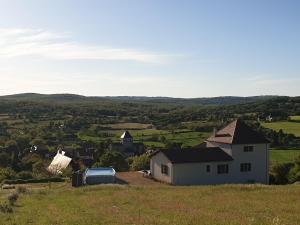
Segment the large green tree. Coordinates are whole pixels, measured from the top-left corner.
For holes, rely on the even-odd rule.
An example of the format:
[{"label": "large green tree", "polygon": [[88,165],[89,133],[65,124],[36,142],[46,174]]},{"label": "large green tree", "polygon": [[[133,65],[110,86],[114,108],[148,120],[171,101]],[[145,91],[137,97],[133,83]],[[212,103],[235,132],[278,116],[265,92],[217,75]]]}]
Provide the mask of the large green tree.
[{"label": "large green tree", "polygon": [[107,150],[99,159],[99,161],[94,164],[93,167],[112,167],[117,171],[127,171],[128,169],[128,164],[126,160],[124,155],[120,152],[116,151],[111,151]]}]

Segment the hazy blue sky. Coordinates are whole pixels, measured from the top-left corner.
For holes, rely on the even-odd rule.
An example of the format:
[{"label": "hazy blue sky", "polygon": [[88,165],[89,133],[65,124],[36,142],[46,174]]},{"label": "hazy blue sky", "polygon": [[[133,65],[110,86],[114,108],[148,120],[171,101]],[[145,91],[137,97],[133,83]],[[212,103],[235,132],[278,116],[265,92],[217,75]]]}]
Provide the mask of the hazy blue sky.
[{"label": "hazy blue sky", "polygon": [[97,96],[115,95],[195,97],[229,95],[245,96],[273,94],[282,95],[300,95],[300,0],[293,0],[219,0],[195,1],[183,0],[179,1],[173,0],[60,0],[0,0],[0,95],[27,92],[52,93],[72,93]]}]

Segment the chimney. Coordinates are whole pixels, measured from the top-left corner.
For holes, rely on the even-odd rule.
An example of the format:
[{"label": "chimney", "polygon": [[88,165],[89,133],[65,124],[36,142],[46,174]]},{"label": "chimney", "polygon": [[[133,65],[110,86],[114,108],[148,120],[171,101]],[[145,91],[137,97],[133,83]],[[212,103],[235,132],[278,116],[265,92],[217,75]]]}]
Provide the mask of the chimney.
[{"label": "chimney", "polygon": [[213,137],[216,137],[217,130],[214,126],[213,131]]}]

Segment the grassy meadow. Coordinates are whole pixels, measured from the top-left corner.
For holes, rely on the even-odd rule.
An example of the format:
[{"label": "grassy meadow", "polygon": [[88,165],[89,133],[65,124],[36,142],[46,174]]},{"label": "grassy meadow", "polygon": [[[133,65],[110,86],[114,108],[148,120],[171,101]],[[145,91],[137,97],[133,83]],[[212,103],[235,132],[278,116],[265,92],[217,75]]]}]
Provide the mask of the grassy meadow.
[{"label": "grassy meadow", "polygon": [[[144,143],[148,147],[164,147],[165,145],[159,137],[164,137],[166,141],[172,142],[181,143],[183,147],[191,147],[199,144],[203,142],[210,134],[209,132],[197,132],[190,129],[163,130],[156,129],[152,125],[148,124],[134,123],[121,123],[115,124],[106,125],[106,130],[100,132],[104,135],[93,136],[86,134],[78,133],[79,138],[83,140],[92,140],[98,142],[104,141],[108,138],[115,142],[118,142],[122,133],[127,129],[133,137],[135,142],[140,142]],[[108,134],[109,137],[104,136]]]},{"label": "grassy meadow", "polygon": [[300,137],[300,123],[296,122],[292,122],[280,121],[280,122],[262,123],[262,124],[264,127],[278,131],[281,129],[286,133],[290,133],[296,135],[294,136]]},{"label": "grassy meadow", "polygon": [[270,150],[270,160],[271,164],[274,163],[289,163],[294,162],[295,159],[300,156],[300,149],[294,150],[279,150],[275,149],[277,150]]},{"label": "grassy meadow", "polygon": [[[291,225],[300,224],[300,185],[273,186],[255,185],[231,185],[209,186],[188,186],[180,187],[164,185],[156,186],[112,185],[106,185],[88,186],[80,188],[71,188],[69,183],[52,185],[51,189],[46,185],[31,189],[29,193],[21,195],[12,214],[6,214],[0,213],[0,224],[40,224],[46,225],[54,224],[65,225],[74,224],[78,225],[103,224],[158,224],[163,225],[208,224],[230,225],[279,224]],[[9,191],[0,190],[0,196],[7,195]]]},{"label": "grassy meadow", "polygon": [[300,121],[300,115],[296,116],[290,116],[290,118],[291,120]]}]

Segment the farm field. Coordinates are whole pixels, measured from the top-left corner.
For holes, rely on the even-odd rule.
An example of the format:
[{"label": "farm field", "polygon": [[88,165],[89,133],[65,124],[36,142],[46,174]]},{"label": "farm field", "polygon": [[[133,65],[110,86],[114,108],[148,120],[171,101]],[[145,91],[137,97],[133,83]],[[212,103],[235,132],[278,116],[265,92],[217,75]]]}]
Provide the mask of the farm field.
[{"label": "farm field", "polygon": [[[40,224],[46,225],[55,224],[65,225],[74,224],[80,225],[101,224],[160,224],[164,225],[207,224],[231,225],[256,224],[280,224],[291,225],[300,224],[300,185],[273,186],[257,185],[231,185],[209,186],[188,186],[178,187],[161,184],[157,185],[100,185],[77,188],[71,188],[69,183],[63,184],[53,184],[49,190],[48,185],[31,186],[29,194],[21,195],[12,214],[0,214],[0,224]],[[6,195],[10,192],[1,190],[1,196]]]},{"label": "farm field", "polygon": [[290,116],[290,119],[293,120],[300,121],[300,115],[296,116]]},{"label": "farm field", "polygon": [[191,147],[199,144],[203,142],[210,134],[209,132],[197,132],[186,129],[181,129],[172,131],[166,130],[148,129],[132,130],[124,128],[126,129],[114,130],[109,130],[103,131],[103,134],[110,134],[105,137],[105,135],[96,137],[94,136],[83,135],[79,134],[79,138],[83,140],[91,140],[100,142],[110,138],[112,141],[117,142],[120,140],[120,137],[124,130],[128,130],[133,137],[135,142],[140,142],[144,143],[148,147],[164,147],[164,144],[159,138],[163,136],[166,140],[171,142],[182,143],[182,147]]},{"label": "farm field", "polygon": [[270,123],[262,123],[263,126],[267,128],[272,129],[276,131],[279,131],[281,129],[286,133],[290,133],[295,135],[296,136],[300,137],[300,123],[294,122],[272,122]]},{"label": "farm field", "polygon": [[118,123],[116,124],[108,124],[107,126],[112,128],[113,129],[120,129],[118,130],[123,129],[147,129],[152,128],[152,125],[150,124],[134,123]]},{"label": "farm field", "polygon": [[296,158],[300,156],[300,149],[294,150],[279,150],[275,149],[277,150],[270,150],[270,162],[273,163],[286,163],[293,162]]}]

